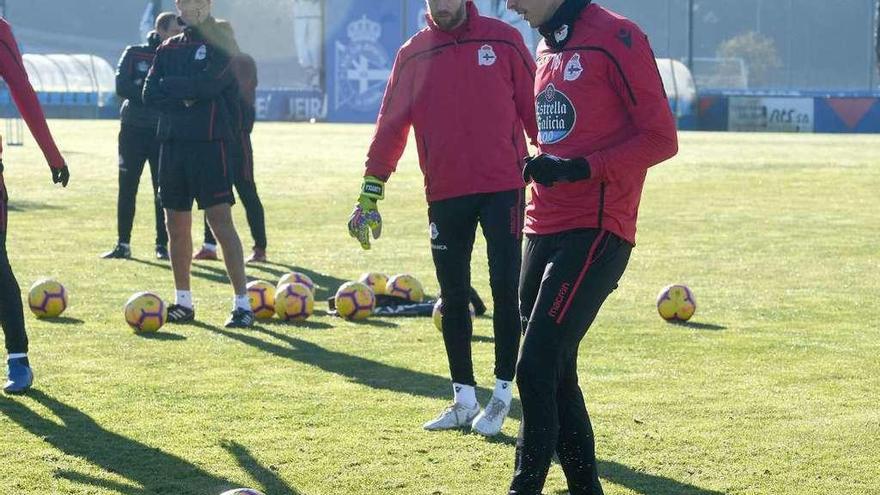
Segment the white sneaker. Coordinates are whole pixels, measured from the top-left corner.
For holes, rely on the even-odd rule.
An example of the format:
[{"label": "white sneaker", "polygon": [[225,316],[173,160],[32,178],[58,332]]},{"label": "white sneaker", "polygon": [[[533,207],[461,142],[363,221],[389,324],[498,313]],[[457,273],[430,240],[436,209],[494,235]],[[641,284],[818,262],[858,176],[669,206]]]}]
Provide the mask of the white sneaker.
[{"label": "white sneaker", "polygon": [[437,431],[464,428],[470,425],[473,420],[480,412],[480,407],[478,403],[471,408],[458,403],[453,403],[445,409],[434,419],[424,424],[423,429],[430,431]]},{"label": "white sneaker", "polygon": [[510,405],[504,401],[493,396],[485,409],[477,415],[473,421],[472,426],[472,430],[484,436],[490,437],[497,435],[501,430],[504,422],[510,410]]}]

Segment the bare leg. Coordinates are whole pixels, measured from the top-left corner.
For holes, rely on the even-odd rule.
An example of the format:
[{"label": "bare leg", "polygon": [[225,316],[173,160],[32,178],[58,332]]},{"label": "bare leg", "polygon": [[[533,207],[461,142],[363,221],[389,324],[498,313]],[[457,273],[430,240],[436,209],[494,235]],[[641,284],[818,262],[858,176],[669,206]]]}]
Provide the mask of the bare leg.
[{"label": "bare leg", "polygon": [[192,216],[191,211],[176,211],[165,209],[166,223],[169,236],[169,243],[171,262],[176,290],[190,291],[191,258],[193,249],[191,232]]}]

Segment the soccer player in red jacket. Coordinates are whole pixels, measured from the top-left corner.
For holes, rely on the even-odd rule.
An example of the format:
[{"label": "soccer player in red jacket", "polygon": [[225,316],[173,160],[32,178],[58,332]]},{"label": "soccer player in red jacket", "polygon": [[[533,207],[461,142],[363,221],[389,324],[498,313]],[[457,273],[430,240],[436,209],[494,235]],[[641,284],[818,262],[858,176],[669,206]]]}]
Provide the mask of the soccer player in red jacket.
[{"label": "soccer player in red jacket", "polygon": [[[20,288],[10,265],[6,248],[8,197],[3,176],[2,147],[0,143],[0,323],[3,329],[8,356],[8,380],[3,389],[7,393],[17,394],[26,392],[33,384],[33,374],[27,357],[28,340],[25,328]],[[18,109],[42,151],[51,169],[53,182],[66,187],[70,176],[69,171],[52,137],[37,97],[28,79],[17,42],[7,21],[0,16],[0,75],[6,83]]]},{"label": "soccer player in red jacket", "polygon": [[554,453],[558,455],[572,495],[603,494],[597,471],[593,432],[577,377],[577,356],[579,345],[608,295],[617,287],[635,242],[637,212],[647,169],[677,154],[677,131],[651,48],[645,35],[636,24],[587,0],[508,0],[508,7],[523,15],[543,36],[538,52],[535,94],[541,154],[527,161],[523,178],[533,183],[532,198],[526,210],[526,243],[520,288],[520,310],[528,322],[517,368],[517,378],[523,409],[523,420],[517,444],[514,477],[509,494],[540,495]]},{"label": "soccer player in red jacket", "polygon": [[[522,324],[517,309],[517,289],[521,259],[521,235],[525,192],[520,170],[527,150],[524,129],[534,141],[537,134],[532,92],[535,66],[518,30],[499,21],[481,16],[472,2],[461,0],[428,0],[428,26],[404,44],[398,53],[386,91],[366,165],[366,176],[359,202],[349,222],[350,233],[368,250],[370,227],[377,238],[381,231],[381,221],[376,204],[384,195],[384,183],[394,171],[406,145],[410,127],[414,127],[420,164],[425,179],[432,252],[442,296],[442,328],[453,384],[454,402],[436,418],[423,426],[430,431],[472,426],[478,433],[489,436],[498,434],[509,411]],[[482,412],[477,402],[471,350],[472,324],[469,314],[471,255],[478,223],[487,241],[490,279],[494,303],[495,366],[496,384],[492,398]]]}]

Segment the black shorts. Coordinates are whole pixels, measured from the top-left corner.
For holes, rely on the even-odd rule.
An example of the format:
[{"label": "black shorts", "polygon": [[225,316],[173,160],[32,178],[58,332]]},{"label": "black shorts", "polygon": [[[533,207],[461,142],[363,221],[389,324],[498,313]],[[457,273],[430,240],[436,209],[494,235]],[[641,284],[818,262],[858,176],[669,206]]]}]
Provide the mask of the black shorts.
[{"label": "black shorts", "polygon": [[224,141],[168,141],[162,143],[160,150],[159,195],[163,208],[178,211],[191,211],[194,199],[199,209],[203,210],[221,204],[235,204],[232,187],[236,166],[234,162],[238,153],[230,153],[230,146]]}]

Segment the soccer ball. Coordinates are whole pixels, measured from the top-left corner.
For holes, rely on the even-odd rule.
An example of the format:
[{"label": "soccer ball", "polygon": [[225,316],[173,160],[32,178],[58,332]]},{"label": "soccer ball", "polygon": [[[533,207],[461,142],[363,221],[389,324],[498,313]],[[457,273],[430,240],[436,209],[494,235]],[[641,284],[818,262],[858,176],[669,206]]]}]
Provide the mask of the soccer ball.
[{"label": "soccer ball", "polygon": [[64,286],[60,283],[51,279],[41,279],[34,283],[30,289],[28,299],[30,310],[39,318],[52,318],[60,316],[67,309],[68,303],[68,295]]},{"label": "soccer ball", "polygon": [[314,297],[312,292],[306,285],[298,283],[285,283],[279,287],[275,295],[275,310],[280,319],[287,321],[302,321],[307,319],[313,314],[314,302]]},{"label": "soccer ball", "polygon": [[375,295],[383,295],[387,293],[386,291],[388,282],[388,276],[381,273],[372,272],[363,274],[358,281],[366,285],[372,289]]},{"label": "soccer ball", "polygon": [[687,321],[694,315],[696,308],[696,300],[691,290],[686,285],[671,285],[661,290],[657,298],[657,306],[659,314],[664,320],[672,322],[680,322]]},{"label": "soccer ball", "polygon": [[342,285],[337,291],[335,297],[335,303],[338,314],[342,317],[349,320],[361,320],[365,319],[371,315],[376,302],[374,292],[366,285],[359,282],[349,282]]},{"label": "soccer ball", "polygon": [[271,319],[275,314],[275,294],[276,290],[274,286],[268,282],[260,280],[256,280],[247,284],[247,291],[250,302],[251,309],[254,313],[256,318],[261,319]]},{"label": "soccer ball", "polygon": [[400,274],[392,277],[388,282],[386,286],[386,294],[394,296],[401,297],[413,302],[422,302],[424,298],[424,291],[422,285],[416,278],[411,275],[405,274]]},{"label": "soccer ball", "polygon": [[277,284],[276,288],[280,288],[283,285],[289,283],[298,283],[303,285],[307,287],[314,297],[315,291],[315,285],[311,278],[304,274],[299,272],[291,272],[281,278]]},{"label": "soccer ball", "polygon": [[136,333],[150,333],[158,331],[167,321],[167,307],[163,300],[157,295],[149,292],[140,292],[132,296],[126,303],[124,307],[124,311],[126,322],[133,328]]},{"label": "soccer ball", "polygon": [[249,488],[237,488],[239,489],[234,489],[224,492],[219,495],[264,495],[263,493],[257,490]]},{"label": "soccer ball", "polygon": [[[434,323],[436,328],[442,332],[442,298],[439,298],[434,305],[432,315]],[[475,309],[472,303],[469,303],[469,312],[472,323],[475,318]]]}]

